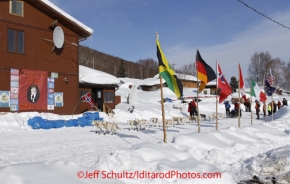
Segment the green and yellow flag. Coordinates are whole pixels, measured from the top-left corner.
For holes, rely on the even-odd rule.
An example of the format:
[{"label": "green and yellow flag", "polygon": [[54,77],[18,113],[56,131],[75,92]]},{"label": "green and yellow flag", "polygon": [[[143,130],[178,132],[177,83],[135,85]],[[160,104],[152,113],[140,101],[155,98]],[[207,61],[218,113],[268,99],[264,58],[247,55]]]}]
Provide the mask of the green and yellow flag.
[{"label": "green and yellow flag", "polygon": [[158,35],[156,39],[157,49],[157,56],[159,64],[159,74],[166,82],[168,87],[176,94],[177,98],[179,98],[183,96],[183,88],[182,84],[175,74],[174,70],[172,69],[167,60],[162,50],[159,42]]}]

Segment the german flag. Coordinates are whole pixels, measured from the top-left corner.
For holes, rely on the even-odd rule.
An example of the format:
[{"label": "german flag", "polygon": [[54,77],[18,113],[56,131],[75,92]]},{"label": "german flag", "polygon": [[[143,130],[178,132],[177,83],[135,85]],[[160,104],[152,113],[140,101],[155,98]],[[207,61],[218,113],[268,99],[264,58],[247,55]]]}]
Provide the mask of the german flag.
[{"label": "german flag", "polygon": [[208,65],[207,64],[202,58],[198,50],[197,51],[196,56],[196,60],[197,76],[201,83],[199,86],[198,93],[199,93],[204,90],[205,87],[207,83],[215,79],[216,79],[216,74],[212,68]]},{"label": "german flag", "polygon": [[159,64],[159,74],[166,82],[168,87],[174,92],[178,99],[179,98],[183,96],[183,88],[182,84],[175,74],[174,70],[172,69],[167,60],[163,52],[162,51],[158,38],[158,35],[156,39],[157,49],[157,56]]}]

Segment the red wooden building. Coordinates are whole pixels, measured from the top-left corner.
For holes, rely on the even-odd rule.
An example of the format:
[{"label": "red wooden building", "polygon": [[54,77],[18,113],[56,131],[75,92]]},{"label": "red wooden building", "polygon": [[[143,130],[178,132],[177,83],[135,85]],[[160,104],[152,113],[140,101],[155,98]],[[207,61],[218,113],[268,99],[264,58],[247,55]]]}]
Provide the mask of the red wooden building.
[{"label": "red wooden building", "polygon": [[78,44],[93,34],[93,30],[65,13],[48,0],[25,0],[21,1],[15,0],[5,0],[0,2],[0,41],[2,45],[0,49],[0,111],[5,112],[18,112],[29,111],[48,112],[60,114],[72,114],[80,98],[79,87],[79,53]]}]

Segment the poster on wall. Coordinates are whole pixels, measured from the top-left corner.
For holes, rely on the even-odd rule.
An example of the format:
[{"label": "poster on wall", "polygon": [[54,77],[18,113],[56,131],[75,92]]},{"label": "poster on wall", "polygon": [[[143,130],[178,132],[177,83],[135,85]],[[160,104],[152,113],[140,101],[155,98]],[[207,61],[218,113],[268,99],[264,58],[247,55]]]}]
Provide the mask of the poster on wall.
[{"label": "poster on wall", "polygon": [[55,105],[54,100],[54,83],[55,79],[53,78],[47,78],[47,110],[54,110],[54,103]]},{"label": "poster on wall", "polygon": [[18,111],[19,109],[18,105],[19,99],[18,100],[19,92],[19,70],[17,69],[11,69],[10,72],[10,102],[9,107],[10,105],[10,111]]},{"label": "poster on wall", "polygon": [[0,107],[10,107],[10,99],[9,101],[10,97],[10,92],[8,91],[0,91]]},{"label": "poster on wall", "polygon": [[48,72],[44,71],[28,70],[24,69],[20,71],[19,80],[19,96],[18,94],[19,102],[19,110],[47,110],[47,80]]},{"label": "poster on wall", "polygon": [[58,107],[62,107],[63,105],[63,92],[56,92],[54,93],[55,101],[55,106]]}]

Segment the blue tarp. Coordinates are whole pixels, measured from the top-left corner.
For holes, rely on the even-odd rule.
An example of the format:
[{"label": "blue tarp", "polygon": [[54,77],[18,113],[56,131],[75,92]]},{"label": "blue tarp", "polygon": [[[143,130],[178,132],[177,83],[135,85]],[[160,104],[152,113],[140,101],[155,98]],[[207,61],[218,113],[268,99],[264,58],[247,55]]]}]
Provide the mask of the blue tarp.
[{"label": "blue tarp", "polygon": [[93,112],[87,111],[89,112],[85,112],[83,113],[83,117],[84,117],[89,120],[98,120],[99,118],[99,112]]},{"label": "blue tarp", "polygon": [[92,126],[91,124],[92,120],[98,120],[103,121],[103,118],[100,118],[98,112],[85,112],[84,114],[83,112],[83,117],[79,117],[78,119],[62,120],[50,120],[42,119],[42,117],[37,116],[32,118],[28,120],[28,125],[32,127],[32,129],[43,129],[60,128],[65,126],[66,127],[79,127]]}]

